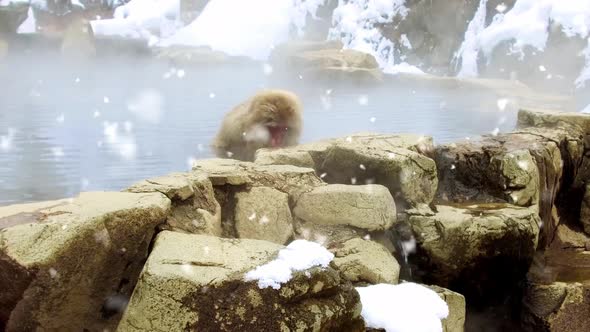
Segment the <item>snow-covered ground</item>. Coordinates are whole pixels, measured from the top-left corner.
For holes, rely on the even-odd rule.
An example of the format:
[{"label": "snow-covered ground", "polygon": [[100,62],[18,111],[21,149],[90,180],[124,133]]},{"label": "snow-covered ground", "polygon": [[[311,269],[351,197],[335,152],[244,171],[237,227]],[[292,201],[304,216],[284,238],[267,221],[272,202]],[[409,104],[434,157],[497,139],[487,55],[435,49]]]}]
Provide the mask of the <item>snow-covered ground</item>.
[{"label": "snow-covered ground", "polygon": [[487,0],[480,0],[479,7],[465,34],[465,39],[457,53],[457,59],[460,65],[459,76],[476,77],[478,73],[478,57],[482,56],[484,60],[489,60],[495,48],[502,43],[510,42],[510,52],[524,60],[526,47],[538,52],[544,52],[549,36],[550,30],[555,27],[560,28],[567,37],[586,39],[587,48],[580,54],[563,55],[572,57],[581,56],[585,58],[585,66],[573,83],[578,88],[584,87],[590,76],[590,1],[580,0],[517,0],[512,9],[505,12],[506,6],[499,5],[491,23],[485,26]]},{"label": "snow-covered ground", "polygon": [[173,34],[181,25],[179,21],[180,13],[180,0],[132,0],[126,4],[118,7],[114,10],[113,19],[99,20],[91,21],[91,25],[95,35],[100,36],[118,36],[135,39],[143,39],[154,45],[161,38],[165,38]]},{"label": "snow-covered ground", "polygon": [[214,0],[209,2],[195,21],[160,43],[161,46],[179,45],[208,46],[214,50],[221,51],[233,56],[247,56],[259,60],[266,60],[275,46],[286,41],[292,36],[291,31],[295,28],[300,34],[303,30],[308,12],[314,16],[317,9],[325,0],[252,0],[248,1],[232,0]]},{"label": "snow-covered ground", "polygon": [[383,329],[387,332],[436,332],[443,331],[441,320],[447,317],[449,313],[448,305],[432,290],[424,286],[413,283],[403,283],[398,285],[380,284],[356,288],[360,296],[362,304],[362,315],[368,328]]},{"label": "snow-covered ground", "polygon": [[[328,39],[341,40],[345,47],[368,53],[373,55],[385,73],[393,74],[403,72],[418,74],[424,73],[419,68],[408,64],[402,61],[396,61],[394,54],[395,44],[390,40],[383,36],[376,24],[392,23],[396,19],[403,19],[408,15],[408,10],[405,6],[405,0],[339,0],[338,6],[333,13],[333,28],[329,31]],[[411,45],[407,39],[401,46],[411,49]]]}]

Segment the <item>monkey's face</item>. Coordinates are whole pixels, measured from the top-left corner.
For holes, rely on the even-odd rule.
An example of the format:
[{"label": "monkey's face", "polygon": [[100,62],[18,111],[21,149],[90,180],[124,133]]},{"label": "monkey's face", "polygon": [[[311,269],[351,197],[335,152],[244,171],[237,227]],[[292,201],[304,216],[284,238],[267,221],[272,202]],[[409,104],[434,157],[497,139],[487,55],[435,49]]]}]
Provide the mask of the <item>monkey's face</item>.
[{"label": "monkey's face", "polygon": [[265,147],[276,148],[290,146],[296,144],[299,137],[299,133],[301,125],[300,110],[300,106],[292,101],[282,96],[274,98],[268,98],[261,102],[253,103],[251,110],[253,120],[248,130],[244,135],[247,142],[256,142],[258,146]]},{"label": "monkey's face", "polygon": [[266,123],[264,124],[255,124],[248,129],[243,135],[246,142],[253,143],[261,147],[279,148],[288,145],[289,130],[289,126],[272,123]]}]

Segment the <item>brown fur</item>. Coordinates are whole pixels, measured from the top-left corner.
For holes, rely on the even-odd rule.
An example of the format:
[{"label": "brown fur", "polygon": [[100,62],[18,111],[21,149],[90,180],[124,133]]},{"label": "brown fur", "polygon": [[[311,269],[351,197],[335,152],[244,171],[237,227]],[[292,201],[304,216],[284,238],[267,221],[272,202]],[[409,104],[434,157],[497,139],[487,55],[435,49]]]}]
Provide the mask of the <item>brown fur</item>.
[{"label": "brown fur", "polygon": [[268,126],[283,126],[287,127],[281,147],[293,146],[297,144],[300,136],[302,124],[301,114],[302,108],[300,100],[294,93],[283,90],[262,90],[246,101],[233,108],[224,118],[220,129],[213,142],[213,147],[217,156],[221,158],[230,158],[248,161],[254,160],[256,149],[272,147],[269,140],[254,140],[250,138],[255,130],[261,128],[268,128]]}]

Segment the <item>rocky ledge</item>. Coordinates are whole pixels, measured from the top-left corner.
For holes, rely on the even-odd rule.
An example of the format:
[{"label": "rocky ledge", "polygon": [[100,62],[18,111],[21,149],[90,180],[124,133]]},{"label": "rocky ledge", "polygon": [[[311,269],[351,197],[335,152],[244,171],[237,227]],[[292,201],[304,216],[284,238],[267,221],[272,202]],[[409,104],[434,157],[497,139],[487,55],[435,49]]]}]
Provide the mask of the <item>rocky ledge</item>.
[{"label": "rocky ledge", "polygon": [[[175,173],[138,182],[121,192],[84,193],[73,199],[0,207],[0,329],[8,331],[42,330],[177,331],[181,330],[356,331],[392,328],[396,322],[413,317],[407,310],[421,310],[416,328],[433,323],[435,330],[462,331],[486,308],[500,308],[511,314],[511,325],[534,331],[580,331],[590,329],[590,195],[590,116],[538,110],[521,110],[516,131],[436,147],[430,137],[363,133],[279,150],[259,150],[254,163],[221,158],[197,161],[190,172]],[[406,297],[413,286],[401,280],[412,282],[422,300],[417,308]],[[376,306],[371,284],[388,295]],[[395,308],[380,322],[377,307]]]}]

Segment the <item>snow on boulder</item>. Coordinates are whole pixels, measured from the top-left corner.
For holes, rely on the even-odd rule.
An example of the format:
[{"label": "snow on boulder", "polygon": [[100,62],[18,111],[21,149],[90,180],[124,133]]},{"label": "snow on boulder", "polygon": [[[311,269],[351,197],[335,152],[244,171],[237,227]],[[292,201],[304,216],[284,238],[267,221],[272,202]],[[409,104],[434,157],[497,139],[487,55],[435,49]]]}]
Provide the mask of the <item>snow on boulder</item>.
[{"label": "snow on boulder", "polygon": [[284,249],[280,250],[276,259],[266,264],[259,266],[255,269],[247,273],[245,277],[245,281],[258,281],[258,286],[262,289],[269,287],[276,289],[280,289],[281,285],[291,280],[293,272],[302,271],[316,266],[327,267],[335,256],[332,253],[317,243],[304,240],[295,240]]},{"label": "snow on boulder", "polygon": [[360,295],[362,306],[362,316],[368,328],[383,329],[387,332],[430,332],[443,331],[443,326],[441,320],[446,318],[449,314],[449,309],[447,305],[436,292],[424,286],[413,283],[403,283],[398,285],[380,284],[355,288]]}]

